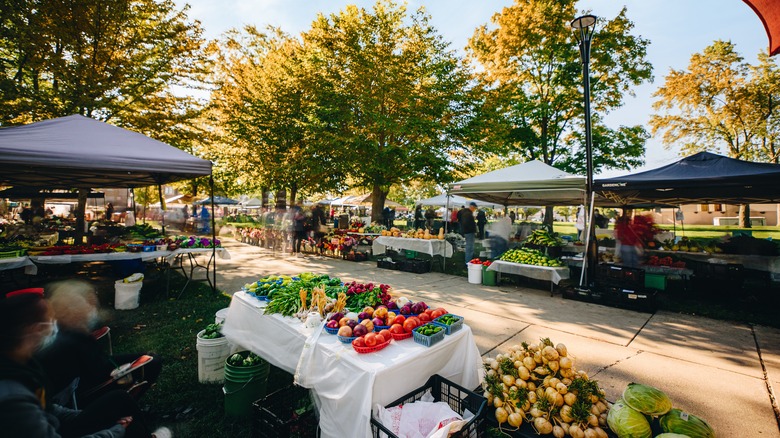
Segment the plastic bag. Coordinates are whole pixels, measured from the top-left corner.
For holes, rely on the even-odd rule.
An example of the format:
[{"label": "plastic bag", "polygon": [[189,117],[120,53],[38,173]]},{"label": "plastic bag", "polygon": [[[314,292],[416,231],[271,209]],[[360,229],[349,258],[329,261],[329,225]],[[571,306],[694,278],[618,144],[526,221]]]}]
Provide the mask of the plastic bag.
[{"label": "plastic bag", "polygon": [[420,400],[400,406],[386,408],[376,405],[377,417],[382,424],[396,435],[403,438],[441,438],[446,437],[452,432],[459,430],[465,422],[459,414],[451,409],[447,403],[441,402],[434,402],[430,392],[426,392]]}]

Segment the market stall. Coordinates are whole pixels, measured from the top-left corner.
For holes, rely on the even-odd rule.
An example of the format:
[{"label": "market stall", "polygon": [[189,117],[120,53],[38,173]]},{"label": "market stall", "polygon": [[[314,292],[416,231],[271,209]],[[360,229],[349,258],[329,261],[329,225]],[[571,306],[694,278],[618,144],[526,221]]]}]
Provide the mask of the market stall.
[{"label": "market stall", "polygon": [[374,254],[381,254],[385,253],[387,248],[401,249],[418,252],[434,256],[438,256],[447,258],[452,257],[453,252],[452,245],[445,240],[427,240],[415,238],[396,237],[384,236],[380,236],[373,240],[372,250]]},{"label": "market stall", "polygon": [[[72,115],[19,126],[0,128],[0,185],[44,189],[77,189],[85,195],[80,197],[79,218],[76,229],[82,231],[79,225],[83,222],[86,193],[92,188],[117,187],[130,188],[164,184],[211,174],[211,162],[193,156],[181,150],[141,134],[79,115]],[[213,285],[216,279],[216,273],[212,271]],[[213,179],[211,186],[213,196]]]},{"label": "market stall", "polygon": [[553,285],[559,284],[561,280],[569,279],[569,267],[560,267],[540,266],[509,262],[500,260],[495,260],[487,269],[490,271],[495,271],[499,274],[497,279],[500,283],[500,274],[512,274],[550,282],[551,284],[551,294],[553,290]]},{"label": "market stall", "polygon": [[[338,336],[327,331],[318,312],[324,296],[339,296],[346,304],[345,312],[358,303],[391,303],[388,285],[343,283],[339,280],[312,274],[301,274],[295,277],[271,276],[249,284],[245,291],[236,292],[233,296],[222,333],[233,343],[248,349],[294,375],[296,383],[313,391],[319,411],[320,427],[324,437],[349,437],[372,436],[370,426],[372,407],[377,404],[383,406],[423,385],[431,375],[438,374],[466,388],[475,388],[479,383],[480,357],[470,326],[463,324],[446,336],[441,331],[439,341],[425,345],[408,336],[395,338],[379,350],[362,354],[357,352],[356,337],[341,339],[343,329],[352,334],[352,329],[343,321],[351,319],[333,307],[336,317],[323,317],[339,330]],[[312,303],[307,317],[292,313],[301,308],[301,301],[287,303],[298,295],[298,288],[311,291],[305,299]],[[401,310],[393,306],[401,316],[412,309],[421,310],[424,303],[410,304]],[[373,330],[374,326],[365,319],[355,326]],[[381,304],[373,314],[379,319]],[[323,294],[318,297],[317,287],[321,285]],[[406,323],[416,323],[410,314]],[[377,298],[375,302],[369,297],[373,292]],[[408,330],[424,327],[413,325]],[[382,318],[392,318],[387,312]]]}]

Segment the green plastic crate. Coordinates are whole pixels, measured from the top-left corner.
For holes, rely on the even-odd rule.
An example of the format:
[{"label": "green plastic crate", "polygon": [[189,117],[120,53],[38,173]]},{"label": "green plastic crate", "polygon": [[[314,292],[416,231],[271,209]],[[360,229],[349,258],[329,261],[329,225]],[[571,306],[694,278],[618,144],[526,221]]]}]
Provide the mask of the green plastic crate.
[{"label": "green plastic crate", "polygon": [[655,289],[663,291],[666,290],[667,284],[667,278],[665,274],[655,274],[645,273],[645,288]]}]

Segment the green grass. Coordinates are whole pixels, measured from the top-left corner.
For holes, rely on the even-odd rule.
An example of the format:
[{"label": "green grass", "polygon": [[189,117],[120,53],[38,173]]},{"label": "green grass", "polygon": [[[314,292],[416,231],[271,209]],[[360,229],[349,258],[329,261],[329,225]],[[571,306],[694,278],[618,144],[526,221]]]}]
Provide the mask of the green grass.
[{"label": "green grass", "polygon": [[[224,418],[223,395],[221,384],[200,384],[197,378],[197,361],[196,334],[214,320],[215,312],[229,305],[230,299],[220,293],[214,293],[206,283],[191,283],[180,299],[168,299],[165,295],[163,281],[145,283],[142,293],[142,303],[138,309],[127,311],[108,310],[112,316],[110,323],[114,352],[153,352],[161,355],[164,362],[163,371],[156,386],[149,391],[140,402],[150,406],[149,419],[153,427],[164,425],[172,428],[176,436],[233,437],[249,435],[249,419],[231,420]],[[179,290],[183,284],[183,278],[173,275],[172,290]],[[111,298],[101,295],[101,302],[106,302]]]}]

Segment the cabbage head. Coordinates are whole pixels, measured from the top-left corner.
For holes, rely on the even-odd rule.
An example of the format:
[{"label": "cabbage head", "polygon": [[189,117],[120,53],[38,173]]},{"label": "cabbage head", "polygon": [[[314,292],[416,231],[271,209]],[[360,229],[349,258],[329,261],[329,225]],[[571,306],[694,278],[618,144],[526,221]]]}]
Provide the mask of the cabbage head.
[{"label": "cabbage head", "polygon": [[661,391],[653,387],[635,383],[629,383],[623,394],[623,399],[628,406],[640,412],[654,417],[663,415],[670,411],[672,407],[671,401],[667,395]]},{"label": "cabbage head", "polygon": [[691,414],[688,414],[678,409],[673,409],[659,419],[660,425],[663,431],[669,433],[682,434],[691,438],[715,438],[714,431],[707,422]]},{"label": "cabbage head", "polygon": [[651,426],[643,414],[633,409],[626,404],[624,400],[620,399],[609,409],[607,420],[610,429],[617,434],[618,438],[652,438]]}]

